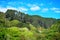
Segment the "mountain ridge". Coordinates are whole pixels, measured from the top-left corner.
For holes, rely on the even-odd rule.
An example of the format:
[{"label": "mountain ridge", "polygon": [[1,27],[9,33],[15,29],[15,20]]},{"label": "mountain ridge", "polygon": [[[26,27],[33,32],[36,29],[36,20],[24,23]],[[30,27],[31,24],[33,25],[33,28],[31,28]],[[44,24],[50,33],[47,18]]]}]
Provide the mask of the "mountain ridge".
[{"label": "mountain ridge", "polygon": [[[35,26],[36,27],[41,27],[48,28],[55,23],[58,19],[52,18],[46,18],[36,15],[29,15],[22,12],[16,10],[8,9],[5,13],[5,18],[7,18],[9,20],[15,20],[13,19],[21,21],[23,23],[29,23]],[[60,19],[59,18],[59,20],[60,20]]]}]

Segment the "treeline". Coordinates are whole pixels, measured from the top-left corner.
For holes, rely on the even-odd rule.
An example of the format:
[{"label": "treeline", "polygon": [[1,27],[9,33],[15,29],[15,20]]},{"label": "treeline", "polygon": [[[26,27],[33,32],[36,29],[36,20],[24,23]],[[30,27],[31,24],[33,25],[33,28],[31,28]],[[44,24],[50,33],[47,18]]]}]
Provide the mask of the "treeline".
[{"label": "treeline", "polygon": [[60,19],[58,20],[59,19],[48,18],[44,18],[36,15],[30,16],[32,15],[25,14],[21,12],[19,12],[15,10],[10,10],[8,9],[5,13],[1,12],[0,13],[0,40],[60,40]]}]

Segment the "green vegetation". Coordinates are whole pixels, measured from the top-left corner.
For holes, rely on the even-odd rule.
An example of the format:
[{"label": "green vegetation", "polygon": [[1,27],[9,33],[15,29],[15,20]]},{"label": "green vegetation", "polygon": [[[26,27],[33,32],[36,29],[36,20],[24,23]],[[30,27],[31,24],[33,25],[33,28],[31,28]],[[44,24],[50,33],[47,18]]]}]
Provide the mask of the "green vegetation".
[{"label": "green vegetation", "polygon": [[21,12],[19,12],[15,10],[10,10],[8,9],[6,13],[0,12],[0,40],[60,40],[60,19],[46,18],[41,17],[36,15],[31,16],[27,14],[25,14]]}]

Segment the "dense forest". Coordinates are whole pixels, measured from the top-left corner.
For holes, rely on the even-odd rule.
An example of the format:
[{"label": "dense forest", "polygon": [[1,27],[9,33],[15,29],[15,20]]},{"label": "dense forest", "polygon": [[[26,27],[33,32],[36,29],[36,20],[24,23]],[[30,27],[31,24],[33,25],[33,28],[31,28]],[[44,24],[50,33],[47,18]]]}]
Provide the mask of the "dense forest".
[{"label": "dense forest", "polygon": [[60,40],[60,19],[50,18],[46,18],[36,15],[29,15],[19,11],[15,10],[8,9],[5,13],[1,12],[0,13],[0,40]]}]

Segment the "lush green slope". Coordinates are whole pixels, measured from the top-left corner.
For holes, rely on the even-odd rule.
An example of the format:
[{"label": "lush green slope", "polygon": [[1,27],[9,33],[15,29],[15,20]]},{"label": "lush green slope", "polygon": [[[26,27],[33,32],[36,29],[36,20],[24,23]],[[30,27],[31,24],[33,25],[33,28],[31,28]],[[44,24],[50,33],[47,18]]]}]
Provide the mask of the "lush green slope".
[{"label": "lush green slope", "polygon": [[[41,17],[36,15],[30,16],[32,15],[25,14],[21,12],[19,12],[15,10],[7,10],[7,12],[6,13],[0,12],[0,40],[60,40],[60,19],[46,18]],[[47,28],[47,29],[46,30],[46,28]]]}]

